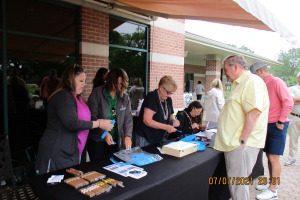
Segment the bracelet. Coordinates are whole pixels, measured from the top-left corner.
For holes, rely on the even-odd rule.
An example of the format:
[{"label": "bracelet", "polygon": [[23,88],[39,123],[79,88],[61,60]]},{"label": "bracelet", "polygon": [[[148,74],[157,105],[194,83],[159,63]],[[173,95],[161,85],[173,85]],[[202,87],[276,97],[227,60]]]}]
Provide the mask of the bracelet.
[{"label": "bracelet", "polygon": [[99,123],[98,128],[100,128],[100,120],[98,121]]}]

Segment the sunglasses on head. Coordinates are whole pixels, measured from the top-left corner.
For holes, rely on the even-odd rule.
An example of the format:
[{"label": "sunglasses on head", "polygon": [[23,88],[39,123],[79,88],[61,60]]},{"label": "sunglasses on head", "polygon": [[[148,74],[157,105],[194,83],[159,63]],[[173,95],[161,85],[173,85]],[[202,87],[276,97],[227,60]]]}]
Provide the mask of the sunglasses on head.
[{"label": "sunglasses on head", "polygon": [[112,107],[112,117],[115,121],[117,119],[117,115],[115,107]]}]

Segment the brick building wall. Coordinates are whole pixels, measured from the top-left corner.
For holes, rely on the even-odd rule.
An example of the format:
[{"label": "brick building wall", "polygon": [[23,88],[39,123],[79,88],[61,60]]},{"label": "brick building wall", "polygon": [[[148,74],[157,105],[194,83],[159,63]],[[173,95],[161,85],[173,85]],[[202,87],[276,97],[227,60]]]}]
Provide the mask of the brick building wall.
[{"label": "brick building wall", "polygon": [[[172,96],[174,108],[183,108],[183,92],[184,70],[184,44],[185,40],[184,25],[184,20],[176,19],[176,20],[160,18],[152,24],[151,23],[149,34],[149,49],[148,86],[149,84],[148,91],[156,89],[160,78],[165,75],[171,75],[176,80],[178,87],[176,93]],[[87,75],[87,83],[86,88],[83,94],[84,99],[87,99],[92,90],[92,81],[97,71],[100,67],[104,67],[108,68],[109,56],[109,14],[93,8],[83,6],[81,9],[80,42],[80,64],[86,69]]]},{"label": "brick building wall", "polygon": [[221,60],[219,59],[214,55],[212,56],[210,56],[211,57],[210,59],[208,55],[208,58],[206,64],[206,86],[205,84],[206,91],[209,91],[211,88],[211,84],[213,80],[217,78],[217,79],[221,79]]},{"label": "brick building wall", "polygon": [[[184,29],[184,20],[180,20],[166,19],[159,18],[158,21],[151,25],[150,30],[149,42],[150,46],[149,69],[148,73],[149,87],[149,92],[157,88],[160,78],[165,75],[169,75],[173,77],[177,84],[178,88],[174,95],[172,95],[173,105],[174,108],[180,109],[184,107],[183,102],[183,95],[184,87],[183,89],[184,73],[184,44],[185,40]],[[175,23],[178,27],[182,27],[182,29],[173,29]]]},{"label": "brick building wall", "polygon": [[97,71],[100,67],[104,67],[108,68],[108,63],[109,59],[108,55],[109,47],[109,14],[95,9],[86,7],[81,7],[80,40],[80,64],[85,68],[87,76],[86,88],[82,96],[87,99],[92,90],[92,81]]}]

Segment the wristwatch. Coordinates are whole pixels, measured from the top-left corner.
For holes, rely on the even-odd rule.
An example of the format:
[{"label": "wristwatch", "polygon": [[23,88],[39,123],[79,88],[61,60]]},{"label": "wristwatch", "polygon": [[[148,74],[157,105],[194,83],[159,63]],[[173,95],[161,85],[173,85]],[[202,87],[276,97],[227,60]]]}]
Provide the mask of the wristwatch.
[{"label": "wristwatch", "polygon": [[242,144],[245,144],[245,141],[244,140],[240,140],[241,145]]},{"label": "wristwatch", "polygon": [[284,123],[278,120],[278,124],[284,124]]}]

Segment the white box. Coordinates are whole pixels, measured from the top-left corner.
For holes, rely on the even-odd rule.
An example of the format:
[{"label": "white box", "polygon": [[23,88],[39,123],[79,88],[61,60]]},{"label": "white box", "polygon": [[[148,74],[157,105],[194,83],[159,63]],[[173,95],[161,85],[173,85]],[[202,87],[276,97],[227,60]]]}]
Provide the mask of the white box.
[{"label": "white box", "polygon": [[177,142],[173,142],[169,144],[163,146],[162,149],[163,153],[177,157],[182,157],[195,152],[197,151],[197,144],[187,142],[179,141]]}]

